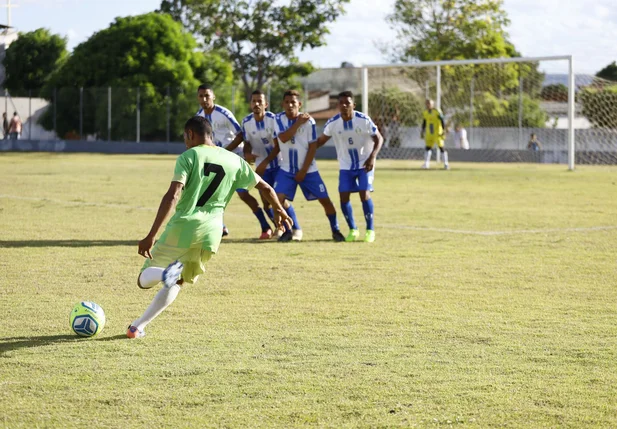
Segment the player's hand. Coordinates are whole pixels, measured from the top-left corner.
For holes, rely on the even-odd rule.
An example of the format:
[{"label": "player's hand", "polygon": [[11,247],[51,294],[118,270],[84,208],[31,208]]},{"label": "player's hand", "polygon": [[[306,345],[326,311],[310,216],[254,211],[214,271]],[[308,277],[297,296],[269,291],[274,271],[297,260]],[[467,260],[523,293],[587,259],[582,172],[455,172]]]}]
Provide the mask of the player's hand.
[{"label": "player's hand", "polygon": [[305,171],[301,170],[295,175],[295,181],[299,183],[303,181],[305,178],[307,173]]},{"label": "player's hand", "polygon": [[256,156],[252,154],[244,154],[244,158],[246,162],[250,164],[250,163],[254,163],[256,159]]},{"label": "player's hand", "polygon": [[292,220],[284,209],[282,210],[275,209],[275,225],[278,230],[283,231],[287,228],[291,229],[293,225],[293,221]]},{"label": "player's hand", "polygon": [[364,164],[364,168],[367,173],[373,170],[375,163],[375,157],[372,156],[368,156],[370,157],[366,160]]},{"label": "player's hand", "polygon": [[310,114],[306,113],[303,113],[299,115],[298,120],[297,118],[298,123],[303,124],[307,122],[311,118]]},{"label": "player's hand", "polygon": [[148,236],[142,240],[138,243],[138,253],[142,256],[149,259],[152,259],[151,250],[154,245],[155,239],[156,238]]}]

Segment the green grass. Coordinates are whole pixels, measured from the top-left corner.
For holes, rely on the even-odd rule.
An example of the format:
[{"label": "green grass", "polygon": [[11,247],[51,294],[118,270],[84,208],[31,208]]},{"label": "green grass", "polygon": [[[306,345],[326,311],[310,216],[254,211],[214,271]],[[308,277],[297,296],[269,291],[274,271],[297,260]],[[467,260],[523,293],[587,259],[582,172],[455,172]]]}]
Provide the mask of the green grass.
[{"label": "green grass", "polygon": [[[410,427],[443,426],[488,427],[617,427],[617,167],[582,167],[572,174],[562,166],[538,165],[454,164],[451,171],[419,171],[417,162],[379,161],[375,193],[377,240],[374,244],[329,242],[329,225],[318,203],[306,203],[301,197],[294,203],[307,239],[301,243],[256,242],[258,230],[255,218],[236,197],[225,215],[231,233],[197,285],[184,287],[175,303],[148,327],[145,340],[125,340],[126,325],[143,312],[157,290],[141,291],[135,283],[142,262],[135,245],[147,232],[173,171],[173,157],[46,154],[1,154],[0,165],[0,427],[301,427]],[[94,300],[106,310],[107,324],[100,338],[81,340],[69,333],[68,313],[79,300]],[[330,192],[336,191],[336,164],[319,162]],[[361,205],[354,199],[355,215],[363,230]],[[603,230],[570,228],[614,227]]]}]

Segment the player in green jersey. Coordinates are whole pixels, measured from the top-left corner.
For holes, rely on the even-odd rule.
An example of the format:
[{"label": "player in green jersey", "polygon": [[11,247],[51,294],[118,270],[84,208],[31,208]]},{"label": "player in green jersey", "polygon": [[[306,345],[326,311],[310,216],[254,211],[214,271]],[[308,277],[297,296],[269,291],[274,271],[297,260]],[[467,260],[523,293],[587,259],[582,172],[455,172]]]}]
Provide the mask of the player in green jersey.
[{"label": "player in green jersey", "polygon": [[[212,140],[212,126],[206,118],[196,116],[188,120],[185,125],[184,138],[187,150],[177,158],[173,179],[169,188],[162,200],[150,232],[138,245],[138,253],[147,258],[138,279],[138,286],[146,290],[161,282],[164,284],[142,316],[131,323],[127,332],[128,338],[139,338],[145,336],[144,327],[176,299],[182,284],[195,282],[200,274],[205,272],[205,264],[218,249],[222,237],[220,232],[224,210],[237,189],[249,189],[256,187],[270,203],[276,212],[278,229],[291,228],[292,222],[279,201],[273,189],[256,174],[244,160],[231,152],[216,146]],[[175,213],[155,245],[155,239],[166,218],[173,212],[175,207]]]}]

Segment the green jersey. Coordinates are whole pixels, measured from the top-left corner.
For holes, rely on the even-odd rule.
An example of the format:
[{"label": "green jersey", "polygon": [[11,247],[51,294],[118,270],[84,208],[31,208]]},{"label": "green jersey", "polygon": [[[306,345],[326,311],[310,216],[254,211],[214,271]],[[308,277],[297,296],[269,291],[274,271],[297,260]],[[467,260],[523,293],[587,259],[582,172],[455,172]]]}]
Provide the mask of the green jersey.
[{"label": "green jersey", "polygon": [[224,211],[236,189],[251,189],[258,183],[259,177],[244,160],[237,155],[222,148],[202,145],[189,149],[177,158],[174,174],[172,181],[180,182],[185,186],[174,215],[168,223],[159,241],[171,246],[182,248],[200,247],[205,250],[216,252],[221,241]]}]

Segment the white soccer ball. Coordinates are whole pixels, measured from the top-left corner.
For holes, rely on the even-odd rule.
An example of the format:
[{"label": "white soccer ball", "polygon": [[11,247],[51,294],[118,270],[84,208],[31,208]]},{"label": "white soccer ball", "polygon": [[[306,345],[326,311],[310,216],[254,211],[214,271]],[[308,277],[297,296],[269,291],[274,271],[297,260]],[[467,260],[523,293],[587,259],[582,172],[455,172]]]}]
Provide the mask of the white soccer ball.
[{"label": "white soccer ball", "polygon": [[75,305],[70,314],[70,325],[72,330],[78,335],[84,337],[91,337],[96,335],[103,330],[106,320],[104,311],[99,305],[93,302],[84,301]]}]

